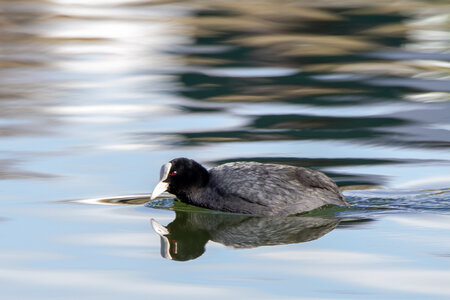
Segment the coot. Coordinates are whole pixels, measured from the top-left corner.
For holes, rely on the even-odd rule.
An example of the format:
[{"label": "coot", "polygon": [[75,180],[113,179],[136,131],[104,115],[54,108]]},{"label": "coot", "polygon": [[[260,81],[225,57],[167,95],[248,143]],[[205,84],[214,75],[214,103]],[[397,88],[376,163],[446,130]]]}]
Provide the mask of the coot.
[{"label": "coot", "polygon": [[312,210],[325,205],[332,205],[347,206],[348,204],[336,185],[330,178],[320,172],[305,168],[278,164],[266,164],[254,162],[235,162],[223,164],[208,170],[194,160],[183,158],[175,158],[161,167],[160,180],[152,192],[151,201],[166,191],[177,196],[183,202],[205,208],[222,211],[257,215],[284,216],[296,214]]}]

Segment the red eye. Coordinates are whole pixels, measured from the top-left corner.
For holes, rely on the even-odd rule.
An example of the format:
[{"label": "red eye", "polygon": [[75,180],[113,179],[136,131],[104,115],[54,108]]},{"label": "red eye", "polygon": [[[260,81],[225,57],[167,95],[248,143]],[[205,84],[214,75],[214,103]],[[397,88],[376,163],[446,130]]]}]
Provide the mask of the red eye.
[{"label": "red eye", "polygon": [[172,176],[173,176],[177,174],[177,171],[174,171],[169,174]]}]

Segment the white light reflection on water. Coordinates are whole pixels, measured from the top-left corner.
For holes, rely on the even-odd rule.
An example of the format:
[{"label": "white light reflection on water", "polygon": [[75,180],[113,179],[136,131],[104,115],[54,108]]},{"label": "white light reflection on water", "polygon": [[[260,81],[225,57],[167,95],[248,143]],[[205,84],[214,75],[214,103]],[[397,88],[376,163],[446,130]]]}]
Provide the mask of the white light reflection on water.
[{"label": "white light reflection on water", "polygon": [[391,290],[413,294],[417,293],[436,296],[450,296],[450,271],[444,270],[435,270],[415,268],[404,268],[398,269],[385,267],[381,269],[369,266],[365,269],[358,268],[353,270],[351,267],[339,268],[327,267],[321,270],[316,268],[303,270],[309,274],[345,282],[351,284],[360,285],[366,287],[375,288],[381,290]]},{"label": "white light reflection on water", "polygon": [[[67,237],[65,242],[70,243],[79,244],[83,245],[83,244],[99,246],[127,247],[140,247],[159,246],[159,241],[153,239],[149,239],[148,231],[144,232],[138,233],[135,232],[117,233],[99,233],[85,234],[77,236],[73,235]],[[61,240],[64,242],[64,239]]]},{"label": "white light reflection on water", "polygon": [[294,250],[275,252],[269,252],[260,254],[261,257],[272,259],[292,261],[300,261],[312,263],[319,263],[329,265],[343,265],[362,264],[387,262],[398,261],[395,257],[386,256],[382,255],[351,251],[342,251],[318,249],[310,250],[297,249],[299,250]]},{"label": "white light reflection on water", "polygon": [[[50,289],[55,293],[61,296],[67,293],[79,293],[88,295],[93,292],[97,295],[103,297],[139,297],[160,296],[179,297],[187,295],[191,297],[213,297],[218,294],[225,298],[227,295],[231,297],[231,293],[224,287],[198,284],[170,283],[154,280],[142,279],[139,273],[123,271],[118,272],[89,270],[60,270],[38,269],[0,269],[0,277],[3,282],[7,282],[11,286],[4,288],[5,292],[11,291],[10,287],[19,284],[25,284],[29,287],[44,289]],[[27,294],[15,291],[5,295],[13,298],[21,294]]]},{"label": "white light reflection on water", "polygon": [[[389,219],[402,225],[405,226],[420,228],[426,228],[435,229],[450,230],[450,215],[440,215],[432,216],[428,215],[428,216],[417,217],[413,218],[403,217],[401,216],[389,217]],[[444,245],[448,248],[450,248],[450,244]]]},{"label": "white light reflection on water", "polygon": [[248,77],[276,77],[289,76],[295,74],[300,71],[296,69],[282,68],[212,68],[214,69],[209,69],[199,70],[203,73],[212,76],[235,77],[243,78]]}]

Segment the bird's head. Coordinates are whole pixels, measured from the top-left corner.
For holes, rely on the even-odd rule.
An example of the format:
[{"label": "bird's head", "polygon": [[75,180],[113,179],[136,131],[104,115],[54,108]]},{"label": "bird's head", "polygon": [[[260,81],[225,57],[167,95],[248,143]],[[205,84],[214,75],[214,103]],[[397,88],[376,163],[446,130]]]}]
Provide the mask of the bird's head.
[{"label": "bird's head", "polygon": [[189,191],[194,188],[198,188],[206,185],[209,179],[209,172],[201,165],[193,160],[185,158],[176,158],[165,164],[161,167],[160,176],[160,180],[153,190],[150,200],[153,200],[166,191],[179,197],[183,197]]}]

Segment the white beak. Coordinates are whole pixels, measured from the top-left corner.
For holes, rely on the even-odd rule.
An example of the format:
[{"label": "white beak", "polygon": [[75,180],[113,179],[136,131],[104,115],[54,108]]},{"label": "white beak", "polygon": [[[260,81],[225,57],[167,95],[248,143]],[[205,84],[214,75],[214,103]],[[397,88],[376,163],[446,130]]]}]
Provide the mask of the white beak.
[{"label": "white beak", "polygon": [[172,166],[172,164],[171,163],[167,163],[161,167],[160,174],[160,180],[156,186],[155,187],[151,195],[150,200],[151,201],[155,199],[164,192],[166,192],[168,188],[169,184],[168,182],[164,182],[168,177],[168,175]]},{"label": "white beak", "polygon": [[150,199],[151,201],[156,199],[158,196],[167,191],[169,184],[170,183],[160,181],[155,187],[151,195]]}]

